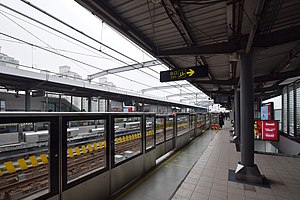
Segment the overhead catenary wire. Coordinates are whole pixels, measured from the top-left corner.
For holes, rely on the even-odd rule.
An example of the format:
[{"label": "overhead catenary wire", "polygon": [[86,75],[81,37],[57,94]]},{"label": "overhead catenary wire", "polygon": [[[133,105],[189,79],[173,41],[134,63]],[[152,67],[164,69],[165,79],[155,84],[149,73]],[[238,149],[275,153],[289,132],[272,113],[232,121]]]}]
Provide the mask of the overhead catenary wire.
[{"label": "overhead catenary wire", "polygon": [[[6,14],[14,17],[20,20],[37,28],[42,30],[59,38],[73,44],[90,52],[94,54],[95,55],[94,57],[96,57],[110,60],[114,62],[116,61],[112,58],[104,57],[100,56],[99,57],[97,53],[99,53],[98,50],[99,49],[93,49],[97,51],[95,52],[90,49],[85,47],[87,44],[84,46],[82,46],[72,41],[65,38],[46,29],[36,25],[17,16],[7,12],[3,10],[0,10],[0,12],[6,13]],[[68,52],[68,50],[64,50],[58,49],[56,50],[64,51]],[[86,56],[91,56],[93,57],[92,55],[88,55]],[[81,53],[76,52],[79,54]],[[22,13],[17,13],[20,14]]]},{"label": "overhead catenary wire", "polygon": [[[94,41],[115,52],[121,55],[126,58],[131,60],[137,63],[141,64],[141,63],[132,58],[110,47],[90,36],[86,34],[82,31],[81,31],[65,22],[52,15],[44,10],[40,8],[25,0],[21,0],[22,2],[27,4],[37,10],[41,12],[55,20],[70,28],[79,33]],[[145,74],[149,76],[151,76],[156,79],[158,79],[158,78],[143,71],[139,69],[136,70],[138,70]],[[150,68],[150,70],[154,71],[156,74],[157,72]],[[124,64],[128,65],[127,63],[123,62]],[[191,90],[184,88],[189,91]],[[104,51],[99,51],[102,52]]]},{"label": "overhead catenary wire", "polygon": [[[46,28],[51,28],[52,30],[55,29],[51,27],[46,24],[43,23],[30,17],[25,15],[25,14],[19,12],[4,5],[4,7],[17,13],[34,21],[43,25],[44,26],[48,27]],[[115,75],[120,77],[131,81],[145,86],[148,87],[153,87],[146,84],[144,84],[140,82],[135,81],[125,77],[118,75],[115,74]],[[68,35],[58,30],[54,30],[70,38],[71,36]],[[173,93],[165,91],[166,90],[159,90],[166,93],[173,94]],[[76,40],[76,38],[71,38],[72,39],[78,42],[83,42]],[[77,62],[81,62],[81,61],[72,59],[73,60]],[[179,89],[175,86],[177,85],[170,85],[173,86],[173,87]],[[88,64],[90,67],[94,67],[94,68],[96,67]],[[64,58],[73,59],[66,56],[65,56],[66,57]],[[104,69],[98,68],[97,68],[95,69],[102,70]],[[86,65],[88,63],[83,63],[83,62],[81,63]],[[38,45],[34,45],[38,48],[39,48]],[[99,51],[98,49],[94,49],[98,52]],[[108,56],[115,58],[113,56],[109,55]],[[101,52],[99,53],[104,53],[105,55],[105,52]],[[89,45],[84,43],[83,43],[85,45]],[[153,70],[153,71],[157,73],[157,72]],[[46,50],[46,48],[43,49]],[[27,23],[29,23],[28,21]],[[31,45],[30,43],[29,45]],[[90,45],[89,47],[91,47]]]},{"label": "overhead catenary wire", "polygon": [[[41,71],[45,72],[59,76],[63,76],[68,78],[77,79],[75,80],[87,81],[79,77],[75,77],[63,74],[63,75],[59,73],[54,72],[49,70],[46,70],[35,67],[22,64],[17,64],[19,66],[33,70]],[[1,61],[1,63],[11,64],[12,65],[16,65],[16,63],[11,62],[7,61]],[[112,86],[110,84],[102,83],[100,84],[105,86],[110,87]],[[127,90],[129,88],[118,87],[120,86],[116,87],[123,90]],[[91,82],[94,83],[98,84],[100,83],[95,82]],[[139,91],[134,91],[137,92]]]},{"label": "overhead catenary wire", "polygon": [[[97,51],[118,61],[126,65],[128,65],[129,64],[119,59],[92,46],[65,33],[48,25],[33,18],[7,6],[0,3],[0,7],[1,6],[18,14],[44,26],[61,34],[72,39]],[[140,70],[138,70],[145,74],[153,78],[158,79],[158,78],[154,76]],[[116,52],[119,52],[115,50],[106,45],[104,45],[106,47]],[[76,29],[77,31],[78,32],[87,36],[87,35],[83,33],[83,32]],[[93,38],[94,41],[96,41],[102,45],[104,44],[100,42]],[[67,24],[65,23],[58,19],[58,20],[65,25]],[[89,36],[89,38],[92,38],[92,37]],[[135,62],[140,63],[138,62],[134,60]],[[103,69],[98,69],[101,70],[105,70]],[[128,57],[128,58],[132,60],[132,59]],[[153,71],[155,70],[149,69]],[[69,24],[68,26],[70,26]],[[73,29],[75,29],[74,27]],[[55,17],[53,16],[56,19]]]},{"label": "overhead catenary wire", "polygon": [[[74,54],[79,55],[90,57],[92,57],[102,59],[107,59],[112,60],[109,58],[103,57],[101,56],[88,54],[79,52],[72,51],[64,49],[57,48],[53,48],[53,47],[50,49],[54,49],[58,51],[61,51]],[[9,42],[13,43],[24,44],[23,42],[13,40],[5,39],[0,38],[1,41]],[[47,49],[50,47],[42,46],[40,46]]]},{"label": "overhead catenary wire", "polygon": [[[94,66],[84,62],[78,60],[61,54],[50,50],[35,44],[30,43],[23,40],[7,34],[5,33],[0,32],[0,35],[2,35],[13,39],[28,45],[33,46],[35,47],[49,52],[72,60],[88,66],[98,69],[102,70],[101,68],[97,67]],[[147,87],[153,87],[149,85],[135,80],[130,79],[126,77],[122,76],[118,74],[114,74],[114,75],[136,83]],[[169,94],[174,94],[176,93],[168,92],[170,91],[159,90]]]},{"label": "overhead catenary wire", "polygon": [[[102,53],[108,56],[113,58],[114,59],[118,60],[118,61],[123,63],[127,65],[129,64],[112,56],[108,54],[101,51],[101,53]],[[122,76],[118,75],[118,76],[134,82],[136,82],[136,81],[126,78]],[[64,35],[68,36],[70,35],[64,34],[64,33],[60,31],[55,29],[57,31]],[[28,16],[28,18],[29,18],[35,21],[35,22],[39,22],[39,21],[32,18]],[[53,28],[43,23],[41,23],[49,28],[53,29]],[[17,11],[16,11],[17,13],[23,15],[21,16],[25,16],[25,14],[21,13]],[[152,75],[145,73],[149,76],[150,76],[155,78],[157,78]],[[103,70],[105,69],[97,68],[96,69],[104,71]],[[75,39],[76,41],[80,41],[79,40],[72,37],[72,39]],[[94,66],[91,65],[86,65],[92,67]],[[8,8],[10,9],[10,8],[6,6],[3,7]],[[85,45],[88,45],[89,47],[93,47],[87,44]],[[15,9],[11,9],[13,11]],[[98,49],[95,50],[99,51]],[[1,2],[0,5],[2,5]],[[3,14],[2,12],[1,14]],[[82,41],[81,43],[83,43]]]},{"label": "overhead catenary wire", "polygon": [[[29,31],[18,23],[9,17],[4,14],[5,13],[0,12],[1,16],[2,15],[14,23],[28,33],[38,40],[43,43],[51,49],[57,52],[58,54],[59,52],[53,48],[47,43],[45,42],[41,39]],[[78,64],[73,61],[72,61],[75,65],[79,66],[79,67],[87,72],[88,72],[87,70]]]}]

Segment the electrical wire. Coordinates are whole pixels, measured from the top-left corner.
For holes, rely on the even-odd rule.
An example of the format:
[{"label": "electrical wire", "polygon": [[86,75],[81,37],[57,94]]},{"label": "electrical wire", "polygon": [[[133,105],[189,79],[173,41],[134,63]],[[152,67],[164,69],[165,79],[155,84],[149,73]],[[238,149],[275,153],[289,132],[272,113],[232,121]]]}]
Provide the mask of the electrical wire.
[{"label": "electrical wire", "polygon": [[[78,60],[61,54],[50,50],[42,47],[41,46],[30,43],[18,38],[12,36],[4,33],[2,32],[0,32],[0,35],[2,35],[13,39],[28,45],[33,46],[35,47],[49,52],[72,60],[88,66],[98,69],[102,70],[104,70],[100,68]],[[130,79],[126,77],[122,76],[118,74],[114,74],[114,75],[136,83],[147,87],[153,87],[149,85],[141,82]],[[176,94],[168,91],[160,90],[166,93],[172,94]]]},{"label": "electrical wire", "polygon": [[[92,46],[81,41],[71,36],[48,25],[37,20],[11,8],[7,6],[0,3],[0,6],[4,6],[3,7],[19,14],[22,16],[34,21],[37,23],[38,23],[61,34],[70,38],[85,45],[86,45],[91,48],[99,52],[116,60],[126,65],[130,65],[129,64],[111,55],[93,47]],[[158,78],[145,72],[141,71],[143,73],[149,76],[158,80]],[[140,62],[138,62],[128,57],[130,59],[138,63]],[[113,49],[109,47],[109,48],[110,49],[115,51],[117,51]],[[93,38],[96,42],[97,40]],[[108,47],[108,46],[105,45],[105,47]],[[80,31],[80,33],[84,33],[82,32]],[[100,44],[102,45],[101,41]],[[139,68],[138,70],[140,71]],[[103,70],[102,68],[101,70]],[[151,68],[150,70],[152,70]],[[99,41],[98,42],[99,44]]]},{"label": "electrical wire", "polygon": [[[28,18],[49,28],[58,32],[68,37],[72,37],[71,36],[64,34],[60,31],[53,28],[49,26],[26,15],[4,5],[3,6],[0,2],[0,5],[23,16]],[[78,60],[71,58],[67,56],[63,56],[62,54],[58,53],[56,53],[56,54],[72,60],[89,66],[95,68],[95,66],[90,65],[86,63],[84,63]],[[138,82],[127,78],[119,75],[119,77],[120,77],[145,86],[150,87],[149,85]],[[160,90],[160,91],[165,92],[170,94],[174,94],[169,92],[168,92],[164,90]],[[81,42],[74,38],[70,38],[78,42]],[[110,55],[107,56],[114,58],[115,60],[116,58]],[[159,73],[155,71],[156,70],[150,69],[156,73]],[[178,89],[175,85],[169,85],[172,86]],[[97,69],[102,70],[104,69],[102,69],[97,67]],[[42,48],[40,49],[46,50],[46,48]],[[40,47],[37,45],[33,45],[36,46],[38,48]],[[27,44],[32,45],[34,44],[27,43]],[[146,75],[150,75],[147,73],[142,71],[142,72],[148,74]],[[98,53],[98,51],[100,50],[96,49]],[[157,79],[157,78],[151,75],[153,77]],[[105,54],[104,52],[100,52],[100,53],[104,53]],[[53,49],[55,48],[49,47]],[[33,24],[30,23],[32,26]],[[119,61],[121,60],[116,59]],[[124,63],[125,62],[121,61],[122,62]],[[126,64],[128,65],[129,64],[125,63]],[[55,35],[57,36],[56,33]],[[83,44],[86,45],[88,44]],[[28,23],[30,22],[26,22]],[[43,30],[45,30],[44,28]],[[49,32],[48,30],[47,32]],[[54,53],[53,51],[52,53]]]},{"label": "electrical wire", "polygon": [[[33,26],[44,31],[61,39],[73,44],[90,52],[96,55],[99,55],[97,54],[93,51],[90,49],[80,45],[59,35],[49,31],[48,30],[36,25],[21,18],[17,16],[2,10],[0,10],[0,12],[2,12],[8,15],[12,16],[17,19]],[[105,57],[95,56],[97,57],[110,60],[111,61],[115,62],[115,60],[111,58]],[[99,53],[98,49],[93,49],[98,53]],[[60,50],[63,51],[68,51],[66,50]],[[90,55],[88,56],[92,56],[92,57],[94,56]]]},{"label": "electrical wire", "polygon": [[[131,60],[139,64],[141,64],[141,63],[132,58],[108,46],[92,37],[88,35],[74,27],[63,21],[54,16],[40,8],[25,0],[20,0],[24,3],[25,3],[30,6],[39,11],[61,23],[66,26],[83,35],[92,40],[109,49],[125,57],[126,58]],[[139,69],[136,70],[138,70],[145,74],[154,78],[158,80],[159,80],[158,78],[152,75],[147,74],[149,73],[144,72]],[[149,69],[153,71],[155,71],[151,69],[151,68]],[[124,64],[128,65],[127,63]],[[155,72],[157,73],[156,70]],[[101,52],[103,52],[102,50]]]},{"label": "electrical wire", "polygon": [[[22,64],[18,64],[16,65],[20,66],[24,68],[27,68],[32,70],[33,69],[38,71],[42,71],[50,73],[58,76],[62,76],[65,77],[79,80],[83,81],[87,81],[86,80],[79,77],[75,77],[59,73],[54,72],[49,70],[46,70],[30,66]],[[12,62],[6,61],[0,61],[0,63],[3,63],[15,65],[17,64]],[[128,90],[128,88],[119,87],[115,87],[123,90]],[[102,83],[100,84],[105,86],[110,87],[110,85],[105,83]],[[98,84],[100,83],[95,82],[91,82],[93,83]],[[139,92],[137,91],[136,91],[134,92]]]},{"label": "electrical wire", "polygon": [[[84,56],[97,58],[101,59],[105,59],[112,60],[112,59],[101,56],[94,55],[82,53],[81,52],[77,52],[64,49],[56,48],[51,47],[53,48],[51,49],[54,49],[58,51],[62,51],[68,53],[77,54],[75,55],[80,55]],[[1,41],[9,42],[13,43],[24,44],[24,43],[17,41],[5,39],[0,38]],[[40,46],[47,49],[50,47],[42,46]]]},{"label": "electrical wire", "polygon": [[[47,46],[51,49],[57,52],[58,53],[59,53],[58,51],[52,48],[49,44],[45,42],[41,39],[29,31],[18,23],[9,17],[4,14],[5,13],[0,12],[1,16],[2,15],[14,23],[28,33],[41,42]],[[78,66],[82,69],[86,71],[87,72],[88,72],[87,70],[78,64],[73,61],[72,62],[72,63]]]}]

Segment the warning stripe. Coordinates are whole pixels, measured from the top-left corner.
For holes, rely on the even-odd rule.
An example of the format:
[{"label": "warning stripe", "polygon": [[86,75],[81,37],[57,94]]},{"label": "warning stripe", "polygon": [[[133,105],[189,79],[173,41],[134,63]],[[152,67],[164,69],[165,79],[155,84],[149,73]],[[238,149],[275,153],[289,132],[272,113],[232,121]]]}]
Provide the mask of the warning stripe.
[{"label": "warning stripe", "polygon": [[[34,156],[30,156],[28,160],[26,160],[23,158],[18,159],[16,162],[9,161],[4,163],[4,166],[1,168],[0,166],[0,176],[10,173],[14,173],[21,170],[25,170],[29,168],[41,166],[39,165],[45,165],[49,163],[47,154],[42,154],[38,157]],[[89,151],[90,152],[103,149],[104,148],[106,148],[106,141],[100,141],[90,144],[86,145],[82,145],[81,147],[68,148],[67,151],[67,157],[68,157],[72,158],[76,156],[80,156],[81,154],[85,154]]]},{"label": "warning stripe", "polygon": [[48,159],[47,154],[42,154],[38,157],[34,156],[30,156],[29,159],[26,160],[23,158],[18,159],[16,162],[8,161],[9,162],[4,162],[4,164],[2,168],[0,168],[0,176],[17,172],[21,170],[27,170],[28,168],[37,167],[41,165],[49,164],[47,163],[49,162]]}]

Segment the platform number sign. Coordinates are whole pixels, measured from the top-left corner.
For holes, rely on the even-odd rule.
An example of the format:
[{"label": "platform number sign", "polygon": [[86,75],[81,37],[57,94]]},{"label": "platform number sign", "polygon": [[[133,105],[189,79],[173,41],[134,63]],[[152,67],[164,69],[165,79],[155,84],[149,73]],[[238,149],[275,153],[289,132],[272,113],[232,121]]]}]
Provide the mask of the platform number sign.
[{"label": "platform number sign", "polygon": [[172,70],[164,71],[160,72],[160,82],[164,82],[182,80],[187,80],[192,79],[203,78],[208,76],[208,67],[207,65],[203,65],[203,66],[190,67],[188,68]]}]

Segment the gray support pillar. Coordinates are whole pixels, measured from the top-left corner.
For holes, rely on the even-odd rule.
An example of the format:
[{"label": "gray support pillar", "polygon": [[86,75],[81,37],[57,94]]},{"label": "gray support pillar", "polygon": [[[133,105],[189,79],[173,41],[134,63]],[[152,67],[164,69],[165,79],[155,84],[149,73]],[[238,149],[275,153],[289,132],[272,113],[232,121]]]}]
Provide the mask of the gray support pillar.
[{"label": "gray support pillar", "polygon": [[45,98],[46,103],[46,107],[45,112],[49,112],[49,103],[48,92],[46,95],[46,100]]},{"label": "gray support pillar", "polygon": [[84,100],[82,96],[81,98],[81,111],[83,111],[83,100]]},{"label": "gray support pillar", "polygon": [[92,98],[90,97],[88,97],[88,112],[92,112],[92,104],[91,106],[92,102]]},{"label": "gray support pillar", "polygon": [[98,112],[100,112],[100,100],[102,99],[98,98],[97,101],[98,99]]},{"label": "gray support pillar", "polygon": [[58,112],[61,112],[61,94],[59,94],[59,108]]},{"label": "gray support pillar", "polygon": [[110,106],[110,100],[108,98],[106,101],[106,112],[110,112],[111,111]]},{"label": "gray support pillar", "polygon": [[25,93],[25,111],[27,112],[31,110],[31,101],[30,90],[26,90]]},{"label": "gray support pillar", "polygon": [[241,56],[240,82],[240,110],[241,110],[240,114],[241,122],[240,126],[241,140],[241,164],[238,164],[236,171],[235,170],[237,180],[247,182],[259,184],[263,184],[263,178],[260,173],[258,167],[254,163],[254,102],[253,79],[253,68],[252,59],[253,61],[252,52],[248,54],[243,52]]},{"label": "gray support pillar", "polygon": [[241,163],[245,166],[250,166],[248,167],[254,166],[254,104],[253,81],[253,71],[252,58],[252,54],[248,54],[242,53],[241,62],[240,77],[241,99],[241,129],[242,133],[241,140]]},{"label": "gray support pillar", "polygon": [[146,103],[142,102],[142,110],[140,111],[145,112],[145,104]]},{"label": "gray support pillar", "polygon": [[71,105],[70,112],[73,112],[73,96],[71,96]]},{"label": "gray support pillar", "polygon": [[240,93],[237,88],[235,88],[234,105],[235,108],[234,109],[235,113],[234,118],[234,131],[236,137],[237,135],[237,138],[235,140],[237,144],[240,144]]}]

